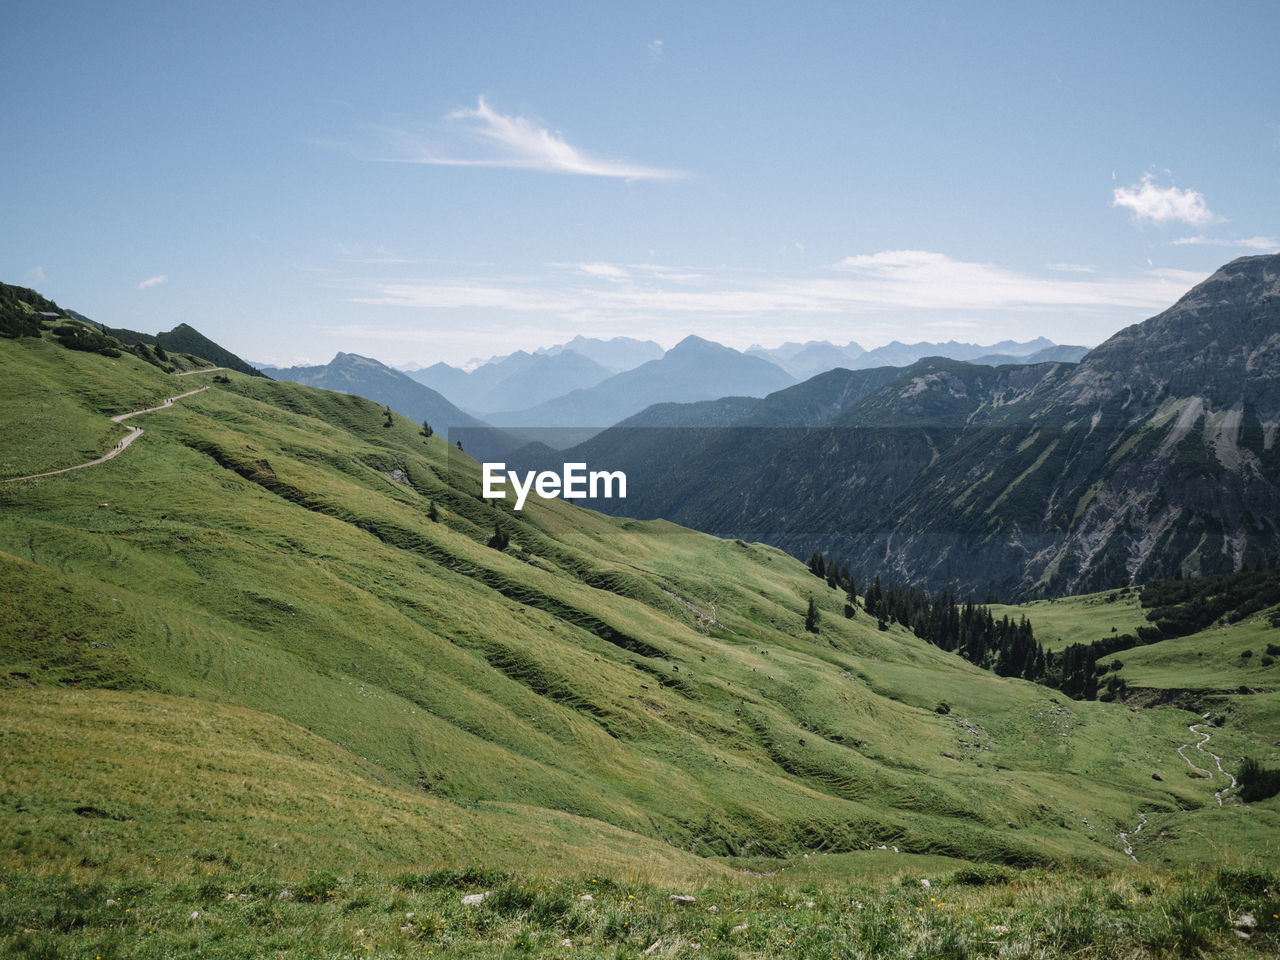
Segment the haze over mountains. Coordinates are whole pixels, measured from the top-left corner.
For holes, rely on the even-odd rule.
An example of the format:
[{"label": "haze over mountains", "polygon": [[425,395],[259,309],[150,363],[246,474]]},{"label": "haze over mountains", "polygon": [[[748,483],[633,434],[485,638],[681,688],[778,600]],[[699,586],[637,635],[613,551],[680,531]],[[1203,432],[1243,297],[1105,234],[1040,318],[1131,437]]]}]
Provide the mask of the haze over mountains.
[{"label": "haze over mountains", "polygon": [[[1100,589],[1130,579],[1232,570],[1280,549],[1280,500],[1274,449],[1280,402],[1275,396],[1276,255],[1234,260],[1158,316],[1119,333],[1074,364],[1079,349],[1038,340],[992,344],[895,344],[862,353],[857,344],[791,344],[744,353],[692,336],[660,356],[615,374],[569,345],[499,357],[469,373],[439,364],[416,375],[448,384],[475,404],[512,407],[477,417],[412,377],[370,359],[342,353],[326,366],[264,370],[268,375],[366,396],[444,432],[465,428],[469,453],[528,466],[554,466],[566,457],[629,474],[629,499],[591,504],[607,512],[667,519],[720,535],[770,542],[802,557],[817,549],[841,558],[864,576],[879,572],[933,588],[949,585],[1012,597]],[[578,339],[576,345],[616,363],[657,349],[645,341],[603,342]],[[546,447],[537,428],[589,428]],[[794,372],[841,359],[848,364],[795,383]],[[971,360],[912,357],[938,348]]]},{"label": "haze over mountains", "polygon": [[407,376],[373,359],[349,353],[339,353],[329,364],[283,368],[264,366],[261,371],[273,379],[286,380],[339,392],[363,396],[388,406],[405,416],[418,421],[426,420],[439,432],[455,427],[472,427],[482,425],[480,421],[459,409],[442,395]]},{"label": "haze over mountains", "polygon": [[1007,340],[985,346],[957,341],[904,343],[896,341],[869,351],[852,341],[842,347],[823,341],[812,341],[802,344],[790,341],[770,350],[755,344],[745,352],[774,362],[800,380],[836,368],[856,370],[887,366],[906,366],[925,357],[935,356],[991,365],[1006,363],[1034,363],[1050,360],[1077,361],[1089,351],[1087,347],[1055,344],[1043,336],[1026,342]]},{"label": "haze over mountains", "polygon": [[1234,570],[1280,551],[1280,460],[1275,443],[1280,407],[1280,255],[1243,258],[1229,263],[1158,316],[1119,332],[1079,362],[989,367],[942,359],[924,359],[905,369],[836,370],[761,399],[654,408],[566,452],[564,456],[627,471],[633,492],[625,503],[592,502],[599,510],[665,518],[711,532],[774,543],[802,556],[812,549],[828,551],[864,575],[880,573],[935,588],[947,584],[1013,596],[1078,592],[1161,576]]},{"label": "haze over mountains", "polygon": [[[897,342],[866,352],[854,342],[839,348],[827,342],[791,343],[769,350],[756,346],[743,352],[691,335],[667,352],[654,342],[621,337],[606,341],[578,336],[567,343],[495,357],[469,370],[443,363],[395,370],[369,357],[354,364],[351,354],[339,354],[330,364],[284,368],[262,365],[270,376],[368,396],[416,419],[428,419],[437,430],[490,424],[514,428],[574,428],[583,437],[658,403],[704,401],[730,396],[759,397],[832,368],[865,369],[881,366],[903,366],[923,356],[948,356],[980,363],[1036,362],[1049,359],[1075,361],[1087,351],[1082,347],[1058,346],[1043,338],[1023,343],[1008,341],[986,346],[954,342],[903,344]],[[430,393],[412,390],[403,380],[408,378],[430,389]]]}]

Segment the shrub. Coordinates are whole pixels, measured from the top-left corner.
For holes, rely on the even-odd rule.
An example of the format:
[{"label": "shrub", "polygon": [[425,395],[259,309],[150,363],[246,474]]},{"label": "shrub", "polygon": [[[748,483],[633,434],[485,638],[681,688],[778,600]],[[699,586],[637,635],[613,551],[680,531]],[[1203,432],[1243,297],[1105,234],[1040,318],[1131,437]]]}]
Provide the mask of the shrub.
[{"label": "shrub", "polygon": [[969,886],[988,886],[1004,884],[1014,879],[1015,874],[1007,868],[998,865],[986,864],[980,864],[959,869],[946,878],[946,882]]},{"label": "shrub", "polygon": [[1241,800],[1246,803],[1254,802],[1267,799],[1280,793],[1280,770],[1272,770],[1264,768],[1259,761],[1251,757],[1246,757],[1242,762],[1238,774]]},{"label": "shrub", "polygon": [[335,895],[339,887],[339,881],[336,875],[328,871],[314,873],[296,887],[296,895],[299,900],[315,903],[328,901]]}]

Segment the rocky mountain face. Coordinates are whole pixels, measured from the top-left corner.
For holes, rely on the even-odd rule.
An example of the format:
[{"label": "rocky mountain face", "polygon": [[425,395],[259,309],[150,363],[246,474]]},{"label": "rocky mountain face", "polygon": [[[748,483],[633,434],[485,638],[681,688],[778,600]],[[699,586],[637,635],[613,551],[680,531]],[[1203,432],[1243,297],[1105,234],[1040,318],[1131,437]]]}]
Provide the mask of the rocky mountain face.
[{"label": "rocky mountain face", "polygon": [[837,371],[758,401],[727,425],[666,430],[657,426],[625,439],[607,430],[581,451],[610,469],[628,469],[632,496],[622,504],[594,503],[600,509],[667,518],[721,535],[768,541],[803,556],[818,548],[846,561],[864,577],[880,573],[935,589],[945,585],[1015,597],[1095,590],[1160,576],[1227,571],[1280,551],[1280,296],[1280,255],[1232,261],[1159,316],[1121,331],[1077,363],[987,367],[941,359],[924,360],[851,390],[851,378],[877,371]]}]

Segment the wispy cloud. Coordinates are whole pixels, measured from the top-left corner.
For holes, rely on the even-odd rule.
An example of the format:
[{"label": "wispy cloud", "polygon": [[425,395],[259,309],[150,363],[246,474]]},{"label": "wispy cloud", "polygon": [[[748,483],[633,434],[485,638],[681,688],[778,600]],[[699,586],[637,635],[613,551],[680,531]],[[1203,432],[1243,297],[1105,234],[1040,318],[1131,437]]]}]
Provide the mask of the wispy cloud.
[{"label": "wispy cloud", "polygon": [[616,264],[602,262],[578,263],[577,268],[587,275],[619,280],[627,278],[631,275],[629,270]]},{"label": "wispy cloud", "polygon": [[142,290],[155,287],[166,283],[168,279],[168,275],[155,275],[143,281],[138,284],[138,289]]},{"label": "wispy cloud", "polygon": [[655,39],[648,44],[647,48],[651,58],[655,62],[662,60],[664,49],[664,41],[660,39]]},{"label": "wispy cloud", "polygon": [[1152,174],[1143,174],[1140,184],[1114,188],[1112,206],[1130,209],[1137,220],[1159,224],[1180,222],[1195,225],[1207,224],[1219,219],[1208,207],[1202,194],[1194,190],[1181,190],[1176,187],[1159,187],[1154,184]]},{"label": "wispy cloud", "polygon": [[992,264],[964,261],[933,251],[897,250],[848,257],[822,270],[783,275],[638,264],[587,263],[551,265],[552,273],[514,278],[479,278],[368,280],[353,302],[453,311],[474,308],[526,314],[549,313],[563,320],[629,320],[659,323],[674,318],[759,319],[787,316],[868,315],[887,311],[946,312],[948,321],[965,311],[1006,311],[1012,315],[1029,310],[1072,309],[1147,309],[1167,306],[1204,275],[1196,272],[1150,269],[1127,277],[1075,279],[1037,276]]},{"label": "wispy cloud", "polygon": [[35,286],[44,283],[47,279],[44,269],[40,264],[24,273],[24,282],[30,286]]},{"label": "wispy cloud", "polygon": [[992,264],[964,261],[933,251],[901,250],[845,258],[836,265],[857,278],[839,289],[852,301],[885,306],[925,309],[1001,309],[1110,306],[1149,307],[1167,304],[1173,291],[1202,279],[1202,275],[1184,271],[1150,270],[1131,278],[1074,280],[1040,277]]},{"label": "wispy cloud", "polygon": [[1179,246],[1188,245],[1226,247],[1265,252],[1275,252],[1280,251],[1280,238],[1259,236],[1238,239],[1216,238],[1202,235],[1177,238],[1169,243]]},{"label": "wispy cloud", "polygon": [[501,114],[480,96],[476,107],[456,110],[446,115],[447,130],[438,138],[428,138],[401,131],[387,131],[399,144],[399,153],[386,160],[433,165],[522,168],[556,173],[616,178],[628,180],[667,180],[683,178],[685,174],[679,171],[612,160],[594,156],[568,143],[561,134],[524,117]]}]

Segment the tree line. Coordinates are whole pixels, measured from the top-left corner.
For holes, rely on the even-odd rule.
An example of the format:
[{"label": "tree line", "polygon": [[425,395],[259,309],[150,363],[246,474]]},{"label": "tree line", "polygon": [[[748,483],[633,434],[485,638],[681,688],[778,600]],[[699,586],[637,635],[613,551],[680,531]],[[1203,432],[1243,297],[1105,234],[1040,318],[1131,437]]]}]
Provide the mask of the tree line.
[{"label": "tree line", "polygon": [[[1098,663],[1116,638],[1090,644],[1075,643],[1057,651],[1046,651],[1035,638],[1031,622],[1024,616],[1015,621],[1006,614],[997,620],[987,605],[977,603],[971,595],[961,603],[952,589],[944,589],[933,597],[919,587],[907,587],[892,581],[885,583],[878,574],[866,588],[861,607],[886,631],[893,621],[907,628],[917,636],[976,665],[1006,677],[1018,677],[1058,689],[1074,699],[1113,699],[1124,687],[1119,677],[1106,677],[1112,668]],[[810,571],[847,594],[846,617],[857,607],[856,583],[847,565],[816,552],[809,561]],[[1126,646],[1137,641],[1129,635]]]},{"label": "tree line", "polygon": [[[1035,638],[1031,622],[1022,616],[1016,623],[1006,615],[997,620],[985,604],[976,603],[971,594],[961,603],[952,589],[945,589],[932,598],[921,588],[883,582],[879,575],[868,585],[861,605],[885,630],[892,621],[907,627],[918,637],[1002,676],[1019,677],[1057,689],[1075,699],[1113,699],[1124,692],[1125,684],[1116,672],[1123,666],[1119,660],[1101,661],[1120,651],[1198,632],[1217,622],[1234,623],[1280,602],[1280,563],[1274,555],[1234,573],[1150,581],[1142,586],[1139,598],[1150,626],[1139,627],[1136,634],[1115,634],[1087,643],[1075,643],[1055,651],[1046,651]],[[856,583],[847,565],[816,551],[809,560],[810,572],[847,593],[846,616],[853,616],[858,606]],[[1111,603],[1135,588],[1125,587],[1107,595]],[[1272,626],[1280,626],[1280,615],[1271,616]]]}]

